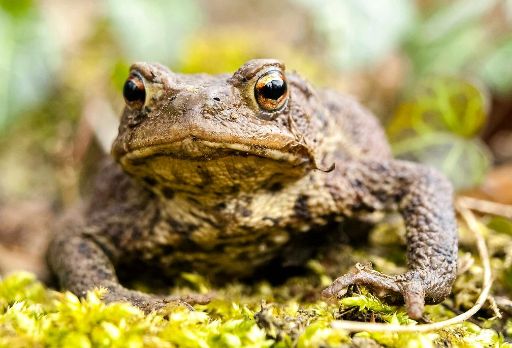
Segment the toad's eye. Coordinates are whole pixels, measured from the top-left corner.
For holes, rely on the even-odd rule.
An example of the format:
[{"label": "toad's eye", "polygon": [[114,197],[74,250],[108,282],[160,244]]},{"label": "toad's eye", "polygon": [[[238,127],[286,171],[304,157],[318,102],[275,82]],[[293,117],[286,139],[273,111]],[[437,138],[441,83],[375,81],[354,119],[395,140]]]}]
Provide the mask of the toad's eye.
[{"label": "toad's eye", "polygon": [[144,83],[141,77],[132,74],[126,81],[123,88],[123,95],[126,102],[129,107],[134,108],[142,108],[145,102],[146,94]]},{"label": "toad's eye", "polygon": [[266,111],[272,112],[277,111],[285,105],[288,97],[288,93],[287,84],[284,76],[279,70],[274,70],[268,72],[257,80],[254,91],[256,100],[259,106]]}]

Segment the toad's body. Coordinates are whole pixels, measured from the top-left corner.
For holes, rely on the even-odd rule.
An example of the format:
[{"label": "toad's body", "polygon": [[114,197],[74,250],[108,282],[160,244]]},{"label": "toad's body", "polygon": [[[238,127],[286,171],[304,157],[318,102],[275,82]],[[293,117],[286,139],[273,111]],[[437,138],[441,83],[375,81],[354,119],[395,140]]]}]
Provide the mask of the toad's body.
[{"label": "toad's body", "polygon": [[112,152],[117,162],[108,165],[100,172],[96,190],[83,222],[65,226],[56,236],[49,250],[50,265],[64,286],[79,294],[94,287],[103,286],[110,290],[106,300],[127,300],[147,310],[157,308],[168,300],[126,289],[119,284],[114,269],[136,264],[159,269],[169,277],[180,271],[197,271],[214,278],[249,276],[262,266],[279,259],[286,262],[295,242],[305,236],[312,236],[306,248],[314,248],[322,226],[348,217],[364,219],[375,212],[400,211],[407,227],[408,259],[409,270],[405,274],[389,277],[368,269],[359,269],[337,279],[324,293],[335,296],[350,284],[362,284],[389,298],[404,297],[410,316],[421,317],[424,300],[437,303],[448,295],[455,276],[457,243],[451,188],[444,178],[432,170],[409,163],[393,160],[383,132],[373,116],[352,99],[329,91],[316,91],[297,75],[285,73],[283,64],[273,60],[254,60],[248,62],[232,76],[188,75],[176,74],[157,64],[134,64],[124,90],[127,104]]}]

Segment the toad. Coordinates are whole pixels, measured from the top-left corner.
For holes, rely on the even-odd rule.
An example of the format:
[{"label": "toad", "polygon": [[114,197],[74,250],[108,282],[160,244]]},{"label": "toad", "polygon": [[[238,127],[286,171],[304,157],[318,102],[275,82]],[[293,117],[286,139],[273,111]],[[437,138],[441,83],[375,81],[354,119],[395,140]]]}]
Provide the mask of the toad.
[{"label": "toad", "polygon": [[401,214],[406,228],[407,272],[397,275],[386,275],[367,267],[358,267],[336,279],[322,294],[328,297],[341,296],[351,284],[363,285],[390,302],[404,302],[410,318],[421,318],[425,303],[437,303],[448,297],[456,275],[457,259],[457,230],[453,204],[453,191],[449,182],[435,170],[418,164],[393,159],[383,130],[374,116],[351,97],[329,90],[315,89],[296,73],[287,72],[283,63],[270,59],[255,59],[247,62],[232,75],[179,74],[159,64],[137,63],[132,66],[123,90],[126,105],[112,149],[113,160],[100,169],[91,199],[81,218],[63,223],[56,232],[48,250],[48,263],[63,287],[81,296],[95,287],[107,288],[105,301],[128,301],[148,312],[160,308],[170,301],[205,302],[204,296],[191,294],[185,297],[159,296],[136,291],[121,285],[117,272],[146,272],[153,270],[159,279],[171,279],[182,271],[202,273],[213,279],[227,279],[249,277],[271,262],[285,259],[297,240],[316,232],[302,248],[316,248],[321,237],[338,231],[328,227],[349,219],[362,221],[378,214],[395,212]]}]

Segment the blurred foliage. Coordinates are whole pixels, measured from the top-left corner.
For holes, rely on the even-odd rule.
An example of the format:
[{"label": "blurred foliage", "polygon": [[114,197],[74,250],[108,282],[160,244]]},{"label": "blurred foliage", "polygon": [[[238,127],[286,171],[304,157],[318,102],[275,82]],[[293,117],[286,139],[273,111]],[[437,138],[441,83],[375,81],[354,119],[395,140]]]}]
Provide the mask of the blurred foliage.
[{"label": "blurred foliage", "polygon": [[178,0],[153,0],[149,1],[131,0],[107,0],[106,5],[106,11],[107,17],[112,26],[115,36],[115,40],[122,48],[123,57],[129,61],[154,61],[172,65],[180,59],[183,46],[190,38],[193,31],[200,25],[202,18],[200,8],[195,0],[182,1]]},{"label": "blurred foliage", "polygon": [[512,89],[512,64],[510,64],[510,57],[512,57],[512,37],[503,40],[500,44],[496,46],[495,50],[490,53],[483,62],[482,71],[483,80],[487,82],[489,86],[501,94],[508,94]]},{"label": "blurred foliage", "polygon": [[440,4],[428,15],[416,22],[415,29],[410,32],[404,47],[413,67],[412,79],[421,79],[432,74],[458,74],[462,73],[482,79],[488,86],[497,88],[499,92],[504,93],[511,90],[512,71],[508,64],[503,64],[505,55],[512,43],[512,33],[510,29],[511,17],[506,15],[501,23],[498,13],[507,5],[505,0],[492,0],[470,1],[458,0]]},{"label": "blurred foliage", "polygon": [[16,1],[0,0],[0,64],[0,71],[2,75],[0,82],[0,132],[10,119],[33,106],[43,101],[48,92],[48,88],[61,62],[59,54],[60,49],[39,9],[32,0],[22,0]]},{"label": "blurred foliage", "polygon": [[412,95],[410,101],[403,102],[399,107],[394,118],[388,126],[388,133],[391,139],[395,140],[405,133],[413,133],[422,134],[436,132],[446,132],[470,139],[476,137],[486,122],[488,106],[487,95],[473,83],[456,78],[443,77],[445,78],[432,78],[422,81]]},{"label": "blurred foliage", "polygon": [[487,94],[483,92],[473,83],[457,78],[440,77],[424,80],[411,95],[409,100],[399,105],[388,127],[388,134],[393,145],[393,149],[396,156],[430,165],[437,168],[446,174],[454,184],[456,188],[462,188],[474,186],[480,182],[490,167],[491,161],[490,153],[482,142],[477,138],[486,121],[488,106]]},{"label": "blurred foliage", "polygon": [[500,217],[495,217],[488,223],[488,227],[498,232],[506,234],[512,237],[512,221],[508,219]]},{"label": "blurred foliage", "polygon": [[474,60],[477,55],[482,52],[482,45],[487,38],[491,27],[484,24],[484,15],[490,11],[499,0],[466,1],[458,0],[449,2],[442,6],[438,6],[434,11],[421,21],[417,21],[416,28],[411,34],[406,49],[412,60],[415,71],[415,76],[421,76],[432,73],[456,73],[467,64],[470,60]]},{"label": "blurred foliage", "polygon": [[185,73],[199,73],[203,72],[213,74],[217,74],[235,71],[239,67],[245,62],[250,59],[263,57],[261,41],[257,35],[250,36],[248,33],[240,32],[234,33],[226,31],[213,35],[206,33],[199,33],[185,45],[181,60],[178,66],[179,70]]},{"label": "blurred foliage", "polygon": [[214,74],[234,72],[249,59],[274,57],[285,62],[288,70],[297,70],[303,76],[313,80],[323,80],[327,74],[322,70],[322,66],[301,50],[287,47],[273,47],[266,44],[268,40],[265,35],[240,30],[236,33],[221,31],[215,34],[199,32],[185,45],[181,60],[176,64],[177,70],[187,73],[207,73]]},{"label": "blurred foliage", "polygon": [[337,69],[350,70],[366,67],[375,63],[384,56],[389,55],[400,43],[414,22],[415,16],[415,6],[413,2],[408,0],[347,0],[343,1],[331,0],[292,0],[305,6],[313,13],[315,29],[325,42],[329,57]]}]

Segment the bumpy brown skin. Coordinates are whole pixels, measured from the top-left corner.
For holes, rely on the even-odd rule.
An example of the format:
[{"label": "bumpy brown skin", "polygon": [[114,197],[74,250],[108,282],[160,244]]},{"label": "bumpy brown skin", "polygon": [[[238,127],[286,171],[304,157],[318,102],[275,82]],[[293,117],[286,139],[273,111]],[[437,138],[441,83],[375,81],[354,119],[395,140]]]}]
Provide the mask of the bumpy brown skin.
[{"label": "bumpy brown skin", "polygon": [[[408,271],[403,275],[388,276],[361,266],[335,280],[323,293],[327,296],[339,296],[351,284],[363,284],[382,297],[392,301],[405,301],[409,315],[414,319],[422,316],[424,304],[442,301],[450,292],[456,273],[457,233],[452,202],[452,188],[445,178],[433,170],[416,164],[393,160],[381,127],[372,115],[351,98],[329,91],[316,91],[295,73],[284,73],[284,65],[274,60],[251,60],[232,76],[186,75],[174,73],[161,65],[141,63],[132,66],[132,72],[143,80],[146,92],[144,105],[127,105],[112,152],[117,163],[111,162],[99,174],[96,190],[81,222],[74,221],[64,225],[56,234],[48,253],[49,264],[63,286],[81,296],[94,287],[108,288],[107,301],[129,301],[147,311],[157,309],[170,301],[205,302],[207,298],[195,295],[185,298],[159,297],[127,289],[120,285],[115,269],[129,269],[133,265],[157,269],[161,277],[171,277],[179,271],[194,271],[206,274],[211,278],[246,277],[287,251],[293,243],[314,229],[347,218],[366,218],[377,213],[397,211],[403,216],[407,230]],[[263,111],[254,96],[254,87],[257,79],[270,70],[279,70],[286,75],[289,94],[285,106],[274,112]]]}]

